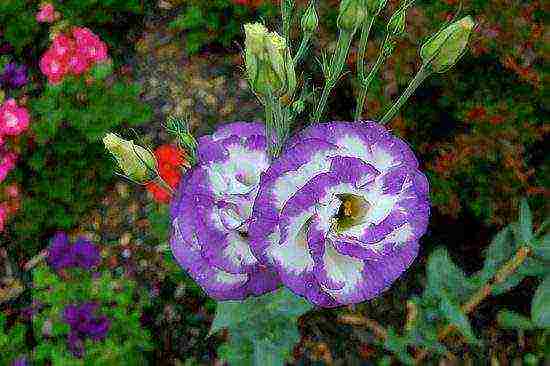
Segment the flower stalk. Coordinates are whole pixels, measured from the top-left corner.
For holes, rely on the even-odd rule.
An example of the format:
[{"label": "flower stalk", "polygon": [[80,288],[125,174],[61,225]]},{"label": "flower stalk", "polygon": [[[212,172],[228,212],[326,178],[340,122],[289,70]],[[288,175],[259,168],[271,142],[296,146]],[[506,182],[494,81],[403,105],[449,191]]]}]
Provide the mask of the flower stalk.
[{"label": "flower stalk", "polygon": [[423,64],[416,74],[412,81],[409,84],[406,89],[396,102],[392,106],[380,120],[380,123],[384,125],[388,122],[393,119],[399,110],[415,91],[426,78],[431,75],[431,71],[429,65]]}]

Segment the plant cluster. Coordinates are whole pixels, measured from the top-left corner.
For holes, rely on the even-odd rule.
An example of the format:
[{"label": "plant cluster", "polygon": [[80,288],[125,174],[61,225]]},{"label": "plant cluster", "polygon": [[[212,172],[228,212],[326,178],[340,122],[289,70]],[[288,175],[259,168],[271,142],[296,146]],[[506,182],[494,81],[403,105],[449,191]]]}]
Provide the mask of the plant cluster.
[{"label": "plant cluster", "polygon": [[54,365],[78,364],[143,364],[147,350],[151,350],[152,344],[148,331],[143,328],[140,321],[144,307],[148,304],[148,297],[139,290],[133,280],[120,276],[114,276],[103,266],[100,254],[100,247],[83,238],[79,238],[71,245],[65,233],[58,233],[52,240],[47,260],[49,265],[41,264],[33,270],[33,283],[32,296],[34,300],[40,303],[40,309],[36,310],[32,317],[34,336],[38,344],[33,353],[33,360],[42,365],[49,361]]},{"label": "plant cluster", "polygon": [[270,0],[238,1],[240,0],[216,0],[205,2],[198,0],[186,0],[181,2],[183,6],[181,12],[171,22],[169,26],[173,31],[184,32],[185,36],[185,46],[188,54],[193,54],[198,52],[205,46],[211,44],[220,44],[225,47],[229,47],[240,36],[242,24],[246,21],[255,17],[266,18],[270,18],[274,16],[277,8]]}]

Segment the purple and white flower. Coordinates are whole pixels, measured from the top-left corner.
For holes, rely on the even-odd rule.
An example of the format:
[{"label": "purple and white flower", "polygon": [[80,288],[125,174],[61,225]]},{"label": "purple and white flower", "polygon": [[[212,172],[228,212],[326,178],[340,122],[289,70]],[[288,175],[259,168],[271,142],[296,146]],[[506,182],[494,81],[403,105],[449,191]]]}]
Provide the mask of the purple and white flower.
[{"label": "purple and white flower", "polygon": [[248,236],[248,226],[254,200],[259,189],[260,174],[269,168],[270,161],[266,150],[267,146],[264,126],[259,123],[235,122],[220,126],[214,134],[198,138],[198,164],[183,176],[177,193],[171,205],[172,234],[170,240],[172,251],[179,264],[204,288],[208,295],[219,300],[231,300],[242,299],[250,295],[259,295],[275,289],[280,283],[276,274],[260,263],[251,251]]},{"label": "purple and white flower", "polygon": [[286,151],[262,176],[259,192],[254,205],[249,233],[253,253],[265,264],[276,269],[284,285],[319,306],[330,307],[360,302],[375,297],[390,286],[411,263],[417,254],[419,238],[426,232],[429,214],[428,182],[424,174],[418,170],[418,162],[408,145],[375,122],[332,122],[308,127],[289,142]]}]

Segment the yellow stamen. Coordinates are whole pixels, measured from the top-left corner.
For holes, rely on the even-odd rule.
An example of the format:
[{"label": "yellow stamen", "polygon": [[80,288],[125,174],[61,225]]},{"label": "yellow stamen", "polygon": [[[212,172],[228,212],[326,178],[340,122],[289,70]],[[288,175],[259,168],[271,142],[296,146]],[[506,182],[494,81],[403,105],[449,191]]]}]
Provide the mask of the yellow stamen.
[{"label": "yellow stamen", "polygon": [[348,200],[343,203],[344,209],[344,215],[350,217],[348,216],[352,216],[352,202]]}]

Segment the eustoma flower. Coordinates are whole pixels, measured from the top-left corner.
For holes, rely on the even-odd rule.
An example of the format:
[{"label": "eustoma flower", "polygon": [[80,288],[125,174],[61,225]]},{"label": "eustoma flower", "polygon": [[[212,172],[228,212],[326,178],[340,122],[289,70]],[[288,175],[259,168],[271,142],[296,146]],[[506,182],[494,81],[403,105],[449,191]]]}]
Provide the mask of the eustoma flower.
[{"label": "eustoma flower", "polygon": [[261,187],[255,202],[249,232],[253,253],[264,263],[277,269],[283,283],[297,294],[304,296],[319,306],[330,307],[360,302],[374,297],[386,289],[412,262],[418,251],[418,240],[426,230],[429,216],[428,183],[426,177],[418,169],[418,163],[412,151],[405,142],[393,136],[382,126],[373,122],[313,124],[288,143],[287,150],[262,176]]},{"label": "eustoma flower", "polygon": [[249,295],[259,295],[275,289],[280,283],[276,275],[258,262],[252,253],[249,245],[247,229],[254,199],[259,189],[260,174],[268,168],[269,160],[266,150],[266,139],[263,125],[256,123],[235,122],[223,125],[212,135],[200,137],[198,147],[198,161],[196,166],[190,170],[182,177],[176,197],[171,202],[171,218],[173,231],[170,242],[174,257],[206,291],[210,296],[219,300],[242,299]]}]

